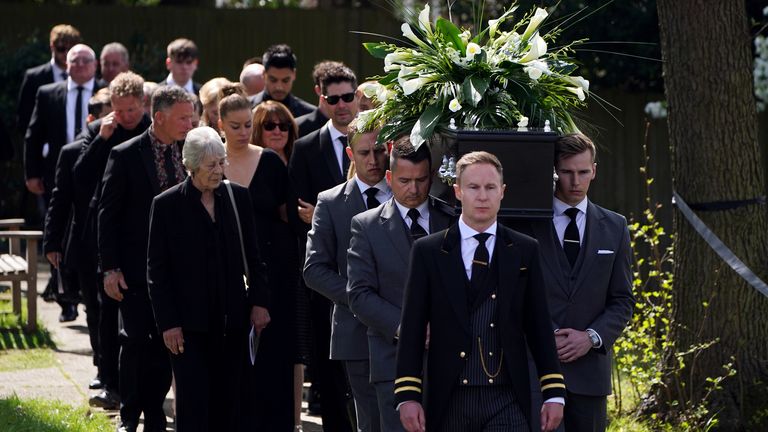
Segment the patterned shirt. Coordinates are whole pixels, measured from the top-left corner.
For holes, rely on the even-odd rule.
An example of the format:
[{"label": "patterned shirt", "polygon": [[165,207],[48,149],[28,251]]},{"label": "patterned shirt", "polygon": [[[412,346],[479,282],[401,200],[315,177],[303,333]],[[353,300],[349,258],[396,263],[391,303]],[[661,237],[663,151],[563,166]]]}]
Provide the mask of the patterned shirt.
[{"label": "patterned shirt", "polygon": [[[182,161],[181,150],[181,146],[177,141],[170,144],[164,144],[158,140],[154,132],[153,126],[150,126],[149,133],[151,144],[160,190],[163,191],[181,182],[186,176]],[[165,160],[166,150],[171,147],[172,162],[175,173],[174,179],[169,177],[165,167],[166,162]]]}]

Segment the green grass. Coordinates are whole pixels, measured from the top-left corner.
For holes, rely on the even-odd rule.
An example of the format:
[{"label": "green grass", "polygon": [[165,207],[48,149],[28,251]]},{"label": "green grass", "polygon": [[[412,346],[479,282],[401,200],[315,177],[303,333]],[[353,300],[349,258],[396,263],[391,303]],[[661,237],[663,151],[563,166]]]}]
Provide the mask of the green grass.
[{"label": "green grass", "polygon": [[623,417],[613,418],[610,423],[607,429],[607,432],[654,432],[651,428],[642,422],[630,416],[625,416]]},{"label": "green grass", "polygon": [[0,352],[11,349],[26,350],[38,348],[56,348],[48,331],[38,319],[37,330],[32,333],[24,333],[21,323],[26,321],[26,316],[27,310],[25,301],[22,302],[21,318],[12,312],[12,306],[9,293],[4,293],[0,298]]},{"label": "green grass", "polygon": [[55,357],[53,351],[48,348],[38,348],[27,350],[0,350],[0,372],[28,369],[37,369],[53,367],[55,364]]},{"label": "green grass", "polygon": [[41,400],[37,399],[25,400],[20,399],[16,396],[0,399],[0,430],[4,432],[97,432],[110,430],[114,427],[109,418],[103,414],[91,412],[87,407],[74,408],[64,402]]}]

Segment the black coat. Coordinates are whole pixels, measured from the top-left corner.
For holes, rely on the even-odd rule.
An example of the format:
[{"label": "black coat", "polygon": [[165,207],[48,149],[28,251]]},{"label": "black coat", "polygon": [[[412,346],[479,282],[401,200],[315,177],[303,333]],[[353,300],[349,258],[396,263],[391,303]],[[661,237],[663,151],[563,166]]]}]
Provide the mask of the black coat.
[{"label": "black coat", "polygon": [[22,133],[26,132],[31,116],[35,106],[35,100],[38,89],[44,85],[54,83],[53,68],[49,60],[48,62],[26,70],[21,85],[18,98],[17,111],[17,124],[19,129]]},{"label": "black coat", "polygon": [[298,136],[303,137],[319,129],[328,122],[328,119],[317,107],[314,111],[296,118],[296,122],[298,127]]},{"label": "black coat", "polygon": [[205,249],[202,239],[208,230],[213,229],[209,216],[201,202],[201,193],[188,177],[185,181],[167,190],[154,199],[150,216],[150,230],[147,254],[147,280],[156,321],[161,332],[177,327],[187,330],[205,332],[215,326],[211,321],[223,317],[228,329],[248,329],[250,308],[254,305],[268,307],[268,295],[265,269],[259,255],[253,210],[248,190],[236,184],[232,184],[240,220],[250,276],[249,286],[247,290],[242,279],[245,274],[235,213],[225,185],[221,184],[214,192],[217,212],[223,219],[215,221],[223,231],[223,244],[218,252],[222,255],[223,268],[217,269],[225,281],[224,292],[219,294],[221,316],[211,316],[209,301],[212,287],[205,283],[211,279],[207,272],[217,252]]},{"label": "black coat", "polygon": [[[429,430],[440,430],[440,421],[444,417],[452,392],[459,382],[460,375],[473,348],[471,322],[467,303],[466,278],[461,252],[461,240],[458,225],[415,241],[412,250],[403,306],[400,336],[397,353],[397,378],[395,382],[395,403],[413,400],[421,402],[423,389],[425,396],[426,423]],[[497,260],[499,286],[497,290],[498,313],[501,344],[504,354],[504,369],[507,373],[516,399],[527,418],[530,414],[530,385],[526,345],[529,348],[537,367],[544,400],[565,396],[565,387],[556,351],[536,241],[499,224],[493,260]],[[425,378],[423,374],[423,360],[426,330],[429,322],[430,339]]]},{"label": "black coat", "polygon": [[[294,118],[297,118],[311,112],[317,108],[315,106],[289,93],[283,101],[279,101],[289,109]],[[265,101],[273,100],[266,90],[261,91],[263,92],[258,93],[251,98],[251,106],[255,108],[256,106]]]},{"label": "black coat", "polygon": [[[346,173],[342,173],[337,160],[328,126],[323,126],[322,128],[296,141],[289,163],[289,173],[298,197],[307,202],[314,205],[317,201],[317,195],[322,192],[346,181]],[[343,157],[347,157],[344,152]]]},{"label": "black coat", "polygon": [[[146,256],[149,227],[150,208],[154,197],[161,192],[151,146],[151,140],[148,130],[140,135],[115,147],[111,151],[102,182],[102,190],[98,208],[98,247],[101,270],[121,269],[129,289],[138,289],[146,286]],[[134,291],[135,295],[142,294]]]}]

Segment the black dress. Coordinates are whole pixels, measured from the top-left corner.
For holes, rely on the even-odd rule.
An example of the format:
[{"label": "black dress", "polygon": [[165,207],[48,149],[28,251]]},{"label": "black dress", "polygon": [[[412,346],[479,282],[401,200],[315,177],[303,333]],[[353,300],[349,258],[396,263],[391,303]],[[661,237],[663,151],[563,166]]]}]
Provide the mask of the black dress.
[{"label": "black dress", "polygon": [[[270,324],[262,331],[258,354],[253,368],[254,416],[258,431],[292,431],[294,426],[293,402],[293,369],[299,352],[303,351],[297,343],[297,330],[303,314],[299,314],[296,307],[299,293],[300,261],[298,237],[294,227],[298,221],[297,200],[293,191],[286,166],[273,150],[264,149],[253,177],[248,187],[253,202],[259,246],[266,264],[271,295]],[[289,223],[280,219],[279,208],[286,203]]]}]

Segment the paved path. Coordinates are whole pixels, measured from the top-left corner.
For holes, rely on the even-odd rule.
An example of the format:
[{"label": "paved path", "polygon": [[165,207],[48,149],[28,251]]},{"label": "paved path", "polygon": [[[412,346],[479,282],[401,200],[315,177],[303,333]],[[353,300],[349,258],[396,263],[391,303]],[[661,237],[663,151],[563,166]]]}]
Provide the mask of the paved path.
[{"label": "paved path", "polygon": [[[89,341],[84,307],[80,305],[78,318],[72,322],[62,324],[57,321],[61,308],[55,303],[45,303],[40,297],[50,276],[46,266],[41,265],[41,270],[38,281],[38,316],[50,333],[57,347],[55,351],[56,364],[50,368],[0,372],[0,398],[16,393],[20,398],[43,398],[64,401],[74,406],[87,405],[90,394],[95,392],[88,389],[88,385],[97,373],[92,363],[92,352]],[[302,417],[305,432],[318,432],[322,431],[320,418],[306,415],[306,402]],[[171,405],[174,395],[170,391],[165,402],[166,413],[170,416],[172,412]],[[116,417],[118,413],[114,411],[104,411],[99,408],[93,410],[104,412],[111,417]],[[141,425],[138,431],[143,431]],[[172,420],[169,416],[169,425]]]}]

